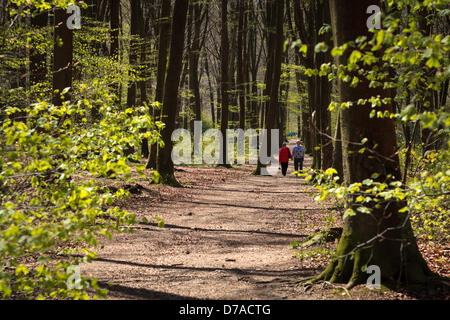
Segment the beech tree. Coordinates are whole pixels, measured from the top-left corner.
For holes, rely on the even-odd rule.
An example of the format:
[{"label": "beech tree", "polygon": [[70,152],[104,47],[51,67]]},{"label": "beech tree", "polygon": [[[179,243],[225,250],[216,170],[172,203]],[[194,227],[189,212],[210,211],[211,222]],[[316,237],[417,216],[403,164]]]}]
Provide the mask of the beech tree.
[{"label": "beech tree", "polygon": [[161,137],[164,142],[164,147],[159,149],[157,160],[157,170],[160,175],[160,183],[176,186],[180,186],[174,175],[174,165],[171,156],[173,147],[172,134],[176,127],[176,119],[178,99],[178,93],[182,67],[182,61],[184,48],[186,17],[188,8],[189,0],[176,0],[173,11],[171,31],[170,50],[165,82],[164,83],[164,89],[163,104],[161,112],[161,117],[166,125],[161,132]]},{"label": "beech tree", "polygon": [[[380,268],[382,279],[389,281],[396,279],[410,284],[417,283],[426,283],[432,275],[419,251],[412,229],[408,213],[401,209],[405,207],[405,202],[398,198],[374,197],[362,208],[356,199],[360,195],[374,183],[383,183],[388,189],[393,187],[390,183],[398,180],[401,176],[394,122],[390,117],[371,117],[372,107],[368,100],[372,97],[390,97],[389,91],[382,88],[370,86],[370,81],[361,78],[357,86],[348,81],[341,75],[338,81],[340,101],[354,103],[341,110],[341,123],[343,166],[344,179],[347,186],[359,186],[361,192],[349,192],[348,197],[349,208],[344,215],[344,227],[336,253],[336,257],[316,280],[320,279],[343,283],[351,287],[364,281],[368,277],[363,268],[369,265],[376,265]],[[368,7],[375,3],[370,0],[330,0],[330,6],[334,44],[335,48],[341,48],[344,44],[363,36],[369,36],[365,13]],[[362,62],[358,62],[358,50],[347,50],[337,57],[337,65],[347,65],[348,62],[362,66]],[[382,112],[392,112],[392,104],[389,102],[377,107]],[[383,70],[382,62],[378,62],[378,68]],[[357,76],[356,71],[349,71],[352,75]]]}]

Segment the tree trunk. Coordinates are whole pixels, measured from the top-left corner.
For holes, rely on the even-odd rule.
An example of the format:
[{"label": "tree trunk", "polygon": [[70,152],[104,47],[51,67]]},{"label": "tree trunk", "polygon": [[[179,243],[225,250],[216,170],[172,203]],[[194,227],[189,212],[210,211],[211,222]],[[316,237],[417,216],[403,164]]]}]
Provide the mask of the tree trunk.
[{"label": "tree trunk", "polygon": [[110,14],[110,26],[111,30],[110,32],[111,36],[111,40],[110,55],[116,59],[118,62],[119,58],[118,56],[119,54],[119,39],[120,17],[120,0],[109,0]]},{"label": "tree trunk", "polygon": [[[164,87],[166,74],[168,50],[170,42],[170,22],[171,0],[161,0],[161,9],[159,30],[158,61],[158,65],[155,94],[155,101],[162,103],[163,99]],[[155,169],[157,164],[157,154],[158,146],[156,143],[151,145],[150,149],[150,153],[146,168],[151,168]],[[153,109],[153,116],[156,121],[161,120],[161,110]]]},{"label": "tree trunk", "polygon": [[[120,4],[121,6],[120,0],[109,0],[110,14],[110,36],[111,40],[110,47],[110,56],[118,63],[120,59],[119,46],[120,20]],[[121,96],[120,89],[120,85],[117,83],[115,83],[111,86],[117,97],[119,105],[121,101],[120,96]]]},{"label": "tree trunk", "polygon": [[228,73],[229,71],[229,50],[228,27],[228,0],[221,0],[221,47],[220,51],[221,55],[221,71],[222,75],[221,82],[221,129],[222,134],[224,143],[222,143],[222,165],[228,167],[227,160],[227,150],[226,135],[226,131],[228,127],[229,109],[229,93],[228,93],[230,85],[229,82],[230,81]]},{"label": "tree trunk", "polygon": [[244,17],[245,13],[244,0],[239,0],[238,38],[237,49],[237,87],[239,99],[239,127],[245,131],[245,116],[246,112],[245,97],[245,83],[244,78],[245,74],[244,65],[245,44],[244,33]]},{"label": "tree trunk", "polygon": [[175,0],[172,22],[172,28],[170,52],[167,70],[167,74],[164,86],[164,95],[162,111],[162,116],[166,125],[161,132],[161,136],[164,142],[165,146],[158,151],[157,168],[160,175],[160,183],[175,186],[180,186],[174,175],[174,165],[171,156],[173,145],[171,138],[173,132],[176,126],[175,120],[178,109],[177,104],[180,79],[182,68],[182,63],[185,39],[185,32],[186,18],[189,0]]},{"label": "tree trunk", "polygon": [[6,10],[7,4],[7,0],[0,0],[0,25],[4,25],[7,20],[7,14]]},{"label": "tree trunk", "polygon": [[53,82],[53,96],[52,101],[54,105],[62,105],[62,102],[66,100],[70,100],[70,89],[62,98],[61,95],[64,89],[72,86],[73,49],[73,31],[67,28],[66,22],[69,16],[64,9],[59,8],[55,8],[54,13],[55,17],[54,48]]},{"label": "tree trunk", "polygon": [[[324,170],[332,167],[333,151],[333,143],[331,138],[331,114],[328,108],[331,101],[331,83],[326,75],[319,78],[320,92],[319,100],[317,101],[318,109],[318,114],[320,114],[320,120],[319,124],[320,134],[320,168]],[[328,0],[324,0],[323,3],[319,10],[320,20],[320,26],[325,23],[330,24],[330,14]],[[323,63],[330,63],[332,58],[329,49],[327,52],[321,53],[317,53],[316,67],[318,70]],[[328,32],[318,37],[319,41],[323,41],[330,47],[332,46],[331,41],[331,34]]]},{"label": "tree trunk", "polygon": [[[141,11],[141,7],[140,0],[130,0],[131,8],[131,15],[130,34],[131,36],[129,52],[129,62],[132,67],[137,68],[137,53],[138,47],[136,38],[139,34],[139,18]],[[136,102],[136,94],[137,88],[136,83],[132,78],[128,85],[127,100],[127,106],[130,108],[135,106]],[[134,75],[136,71],[131,71],[130,76]]]},{"label": "tree trunk", "polygon": [[[280,86],[281,68],[283,53],[284,33],[283,29],[284,5],[284,1],[268,0],[267,5],[267,23],[266,27],[267,33],[267,40],[268,56],[266,78],[266,91],[269,96],[269,99],[265,116],[265,124],[264,128],[267,129],[267,150],[272,158],[276,155],[272,154],[271,141],[271,129],[278,129],[280,108],[279,97]],[[261,174],[261,168],[265,166],[258,161],[255,174]]]},{"label": "tree trunk", "polygon": [[[336,253],[337,256],[317,279],[328,280],[332,282],[348,283],[348,287],[364,282],[367,276],[362,270],[362,266],[377,265],[381,271],[381,278],[389,282],[396,279],[409,283],[424,283],[431,274],[418,249],[407,213],[398,212],[405,204],[392,199],[379,208],[372,205],[372,214],[357,213],[345,219],[343,231]],[[370,118],[371,107],[370,103],[363,106],[355,105],[342,111],[342,144],[344,179],[346,184],[360,182],[376,173],[380,174],[377,181],[390,183],[389,174],[396,180],[401,179],[399,161],[396,152],[396,134],[393,120],[388,118]],[[368,6],[375,3],[371,0],[330,0],[334,45],[339,46],[362,35],[370,35],[366,26],[365,12]],[[370,88],[367,80],[360,82],[358,87],[352,88],[349,83],[339,80],[339,93],[341,101],[354,101],[379,95],[383,97],[390,95],[379,88]],[[366,147],[375,149],[377,153],[371,157],[358,153],[361,146],[357,145],[363,138],[367,138]],[[337,64],[345,64],[349,55],[349,51],[337,59]],[[364,245],[367,241],[384,232],[383,237]],[[393,106],[385,105],[386,110],[391,110]],[[355,205],[351,204],[352,208],[356,210]]]},{"label": "tree trunk", "polygon": [[[151,37],[145,24],[144,13],[144,8],[141,8],[139,15],[139,33],[141,37],[140,50],[140,66],[149,66],[150,69],[152,65],[147,62],[147,47],[150,43],[149,38]],[[147,68],[140,71],[140,76],[141,80],[139,82],[140,101],[140,105],[143,106],[148,103],[147,86],[147,81],[148,77]],[[147,138],[143,138],[141,144],[141,154],[143,158],[148,159],[150,151],[149,148],[149,142]],[[140,131],[145,132],[147,129],[143,129]],[[148,111],[151,112],[151,110]]]},{"label": "tree trunk", "polygon": [[[193,6],[193,18],[194,30],[192,42],[189,53],[189,86],[192,96],[190,105],[193,106],[194,116],[193,121],[201,121],[201,100],[199,82],[199,77],[198,70],[199,66],[201,26],[202,22],[201,18],[202,8],[203,5],[198,2],[190,4]],[[193,125],[190,126],[193,128]]]},{"label": "tree trunk", "polygon": [[209,91],[210,103],[211,111],[212,123],[214,127],[216,122],[214,103],[214,91],[211,82],[211,78],[209,68],[208,56],[206,53],[204,59],[204,64],[205,72],[207,76]]},{"label": "tree trunk", "polygon": [[[308,47],[306,57],[299,55],[300,63],[307,68],[314,68],[314,46],[316,39],[317,30],[315,20],[316,12],[315,14],[316,5],[312,2],[310,2],[308,7],[302,7],[300,0],[293,0],[295,27],[300,39]],[[305,153],[312,154],[315,146],[313,139],[312,125],[310,122],[312,113],[315,108],[315,87],[314,78],[310,77],[307,79],[308,87],[308,108],[303,108],[302,117],[302,138],[305,148]],[[304,18],[308,19],[306,23]]]}]

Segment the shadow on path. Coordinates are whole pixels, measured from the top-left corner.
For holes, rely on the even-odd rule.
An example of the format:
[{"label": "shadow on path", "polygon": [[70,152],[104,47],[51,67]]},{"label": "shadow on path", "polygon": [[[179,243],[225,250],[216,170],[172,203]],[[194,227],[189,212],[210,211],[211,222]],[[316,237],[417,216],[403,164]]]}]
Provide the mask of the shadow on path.
[{"label": "shadow on path", "polygon": [[239,189],[241,190],[235,189],[228,189],[213,187],[199,187],[195,186],[195,189],[203,190],[208,191],[215,191],[232,192],[251,193],[262,194],[266,193],[267,194],[306,194],[317,193],[319,192],[313,190],[311,191],[277,191],[257,190],[247,190]]},{"label": "shadow on path", "polygon": [[324,208],[277,208],[263,207],[255,206],[241,205],[229,203],[206,202],[205,202],[189,200],[174,200],[169,202],[177,203],[177,202],[181,203],[185,203],[201,205],[206,205],[211,207],[216,206],[235,207],[239,208],[256,209],[260,210],[281,211],[295,211],[316,210],[322,211],[326,210],[335,209],[334,207]]},{"label": "shadow on path", "polygon": [[98,281],[99,286],[102,288],[107,289],[110,293],[114,292],[122,294],[127,296],[127,298],[133,297],[134,298],[138,298],[148,300],[198,300],[197,298],[184,296],[151,290],[146,289],[142,288],[136,288],[115,284],[110,285],[106,282],[102,281]]},{"label": "shadow on path", "polygon": [[[163,228],[183,229],[186,230],[198,231],[213,232],[220,232],[227,233],[227,232],[234,233],[241,233],[260,234],[272,236],[286,237],[299,238],[306,238],[307,235],[296,234],[282,233],[270,232],[254,230],[239,230],[217,229],[212,229],[192,227],[182,226],[170,224],[165,224]],[[159,224],[149,222],[149,223],[140,222],[139,225],[150,226],[159,228],[157,230],[163,230],[157,226]],[[138,227],[139,229],[146,230],[150,230],[154,231],[155,229],[150,229],[142,227]]]},{"label": "shadow on path", "polygon": [[186,270],[196,272],[209,272],[224,271],[239,275],[265,276],[276,277],[296,277],[301,278],[309,276],[316,273],[322,269],[315,268],[302,268],[287,270],[269,270],[243,269],[235,268],[213,267],[199,267],[185,266],[180,264],[170,265],[145,264],[141,263],[126,261],[104,258],[100,257],[94,260],[109,263],[133,266],[138,267],[158,269],[175,270]]}]

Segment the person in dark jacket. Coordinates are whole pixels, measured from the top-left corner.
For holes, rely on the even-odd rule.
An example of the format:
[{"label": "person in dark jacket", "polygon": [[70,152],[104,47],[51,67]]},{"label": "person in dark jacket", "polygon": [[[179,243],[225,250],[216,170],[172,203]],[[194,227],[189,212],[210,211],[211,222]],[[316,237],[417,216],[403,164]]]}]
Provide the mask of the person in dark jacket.
[{"label": "person in dark jacket", "polygon": [[292,151],[292,155],[294,160],[294,170],[297,171],[302,171],[303,169],[303,164],[305,152],[304,147],[301,142],[302,141],[297,141],[296,145],[293,149]]},{"label": "person in dark jacket", "polygon": [[289,161],[292,157],[291,153],[289,148],[288,148],[286,143],[283,143],[282,148],[280,148],[279,153],[279,163],[280,161],[283,176],[286,176]]}]

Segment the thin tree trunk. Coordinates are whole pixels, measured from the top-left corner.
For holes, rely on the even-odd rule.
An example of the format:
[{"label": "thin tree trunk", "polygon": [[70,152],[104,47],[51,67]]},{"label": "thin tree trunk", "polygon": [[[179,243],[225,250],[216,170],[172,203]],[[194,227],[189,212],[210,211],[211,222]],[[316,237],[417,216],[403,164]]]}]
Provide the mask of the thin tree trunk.
[{"label": "thin tree trunk", "polygon": [[[118,63],[120,59],[119,46],[120,20],[120,0],[109,0],[110,14],[110,36],[111,40],[110,47],[110,56]],[[121,100],[120,85],[116,82],[112,87],[117,96],[120,105]]]},{"label": "thin tree trunk", "polygon": [[[221,82],[221,130],[224,142],[226,138],[226,131],[228,127],[229,107],[229,97],[228,93],[229,89],[229,81],[230,81],[228,73],[229,71],[229,50],[228,27],[228,0],[221,0],[221,47],[220,51],[221,55],[221,71],[222,75]],[[227,166],[227,143],[222,143],[222,157],[221,161],[223,166]]]},{"label": "thin tree trunk", "polygon": [[244,77],[245,73],[244,66],[245,44],[244,35],[244,15],[245,13],[244,0],[239,0],[239,11],[238,32],[237,55],[237,87],[239,99],[239,127],[244,130],[245,128],[245,116],[246,112],[245,95],[245,84]]},{"label": "thin tree trunk", "polygon": [[[277,129],[279,125],[279,114],[280,110],[279,95],[280,86],[281,68],[283,53],[284,33],[283,29],[284,7],[284,1],[268,0],[267,5],[267,23],[266,27],[267,35],[267,40],[268,56],[266,78],[266,91],[269,96],[269,99],[265,116],[265,123],[264,128],[267,129],[267,149],[271,157],[276,156],[272,154],[271,142],[272,137],[271,134],[271,129]],[[254,174],[261,174],[261,168],[264,166],[259,160]]]},{"label": "thin tree trunk", "polygon": [[120,17],[120,0],[109,0],[110,14],[110,26],[111,30],[110,32],[111,36],[111,40],[110,55],[116,59],[118,62],[119,58],[118,56],[119,54],[119,39]]},{"label": "thin tree trunk", "polygon": [[[155,101],[161,103],[163,100],[164,88],[166,73],[168,53],[168,50],[170,42],[170,22],[171,0],[161,0],[161,9],[159,30],[158,59],[157,75],[155,93]],[[155,169],[157,164],[157,155],[158,145],[155,143],[151,145],[149,158],[147,164],[147,169],[151,168]],[[161,109],[153,109],[153,116],[156,121],[161,120]]]},{"label": "thin tree trunk", "polygon": [[213,126],[215,126],[216,121],[214,103],[214,91],[211,82],[211,78],[209,68],[208,56],[209,55],[205,54],[204,62],[205,72],[207,76],[209,90],[210,104],[211,108],[211,112],[212,122]]},{"label": "thin tree trunk", "polygon": [[164,86],[164,95],[162,113],[166,126],[161,132],[161,136],[164,142],[165,146],[158,151],[157,168],[160,175],[160,183],[175,186],[180,186],[174,175],[174,165],[171,156],[173,145],[171,137],[176,125],[175,121],[178,108],[177,106],[180,80],[182,69],[182,63],[185,39],[185,34],[186,18],[189,2],[188,0],[176,0],[175,2],[172,23],[172,28],[170,52],[167,70],[167,74]]},{"label": "thin tree trunk", "polygon": [[[130,34],[132,38],[130,41],[129,58],[129,62],[131,66],[135,68],[137,65],[137,51],[138,47],[137,44],[137,40],[134,38],[139,35],[139,16],[141,8],[140,0],[130,0],[131,8],[131,17]],[[127,106],[130,108],[135,106],[136,102],[136,90],[137,92],[136,82],[132,79],[128,85],[127,100]],[[136,71],[131,71],[129,76],[132,76]]]},{"label": "thin tree trunk", "polygon": [[201,21],[202,7],[203,5],[197,2],[191,4],[193,7],[193,17],[194,31],[193,35],[192,44],[190,48],[189,57],[189,85],[191,92],[193,95],[190,105],[193,105],[194,116],[193,120],[197,121],[201,121],[201,100],[199,82],[199,77],[198,70],[199,66],[200,48],[200,38],[202,19]]}]

